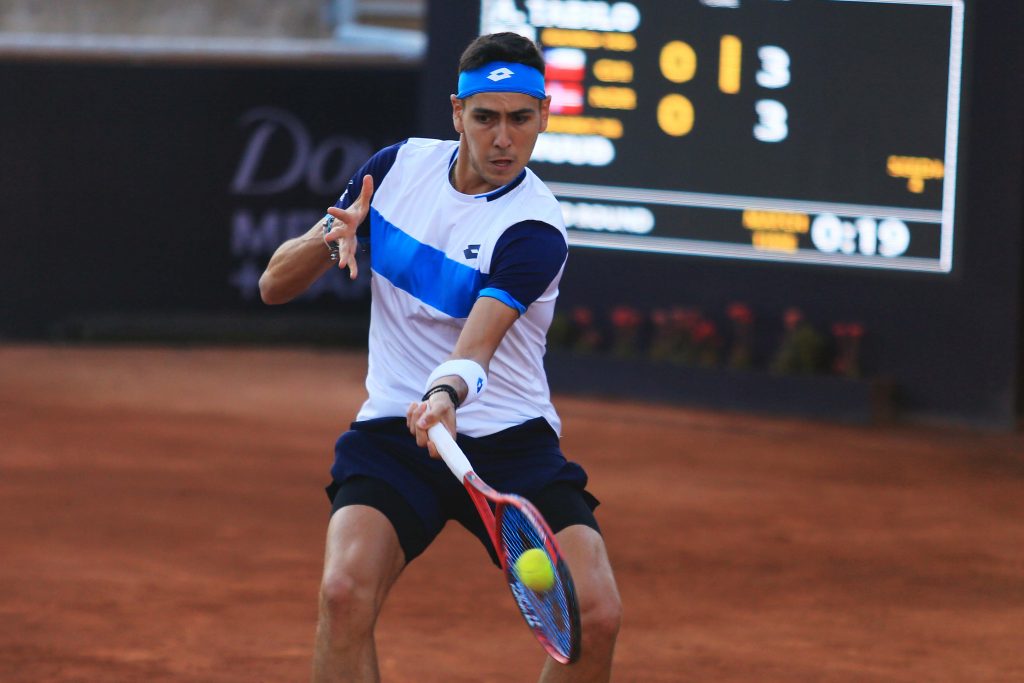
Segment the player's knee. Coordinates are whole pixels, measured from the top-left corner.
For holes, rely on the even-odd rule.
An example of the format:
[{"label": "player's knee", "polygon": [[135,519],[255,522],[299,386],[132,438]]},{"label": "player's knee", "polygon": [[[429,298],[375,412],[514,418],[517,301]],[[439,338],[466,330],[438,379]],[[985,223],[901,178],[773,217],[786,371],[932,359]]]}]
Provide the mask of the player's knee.
[{"label": "player's knee", "polygon": [[616,591],[612,589],[588,600],[581,606],[581,628],[584,638],[593,646],[608,646],[613,645],[620,629],[622,615],[622,608],[620,599]]},{"label": "player's knee", "polygon": [[351,575],[342,571],[326,573],[321,583],[320,600],[322,613],[334,624],[343,625],[348,629],[361,630],[371,628],[376,616],[376,607],[374,603],[374,592],[368,587],[364,586]]}]

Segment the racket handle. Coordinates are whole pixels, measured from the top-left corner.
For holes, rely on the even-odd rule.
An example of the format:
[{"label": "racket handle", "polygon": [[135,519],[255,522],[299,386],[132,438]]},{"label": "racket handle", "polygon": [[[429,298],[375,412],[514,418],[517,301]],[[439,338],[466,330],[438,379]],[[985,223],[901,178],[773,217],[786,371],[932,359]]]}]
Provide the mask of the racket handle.
[{"label": "racket handle", "polygon": [[428,428],[428,435],[442,458],[459,482],[464,482],[466,474],[472,470],[469,461],[443,424],[438,423]]}]

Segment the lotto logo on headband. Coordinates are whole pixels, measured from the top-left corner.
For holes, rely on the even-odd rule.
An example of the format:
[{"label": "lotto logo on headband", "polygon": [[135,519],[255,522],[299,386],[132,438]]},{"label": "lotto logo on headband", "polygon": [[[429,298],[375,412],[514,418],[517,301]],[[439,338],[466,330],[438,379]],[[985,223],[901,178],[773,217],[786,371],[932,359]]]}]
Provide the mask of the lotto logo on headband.
[{"label": "lotto logo on headband", "polygon": [[479,68],[459,73],[457,98],[464,99],[481,92],[511,92],[522,93],[540,99],[546,98],[544,74],[536,68],[520,63],[496,61],[486,64]]},{"label": "lotto logo on headband", "polygon": [[514,75],[514,72],[505,67],[501,67],[492,71],[487,77],[487,79],[496,82],[509,78]]}]

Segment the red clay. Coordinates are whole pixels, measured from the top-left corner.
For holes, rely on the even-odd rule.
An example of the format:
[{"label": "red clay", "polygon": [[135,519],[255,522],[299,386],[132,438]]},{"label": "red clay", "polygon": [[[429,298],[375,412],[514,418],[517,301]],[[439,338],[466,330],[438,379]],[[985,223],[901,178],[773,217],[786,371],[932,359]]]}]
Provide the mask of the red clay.
[{"label": "red clay", "polygon": [[[614,680],[643,682],[1002,682],[1024,680],[1024,437],[905,427],[867,428],[555,397],[565,422],[564,449],[588,467],[626,609]],[[363,400],[363,356],[345,352],[34,347],[0,346],[0,680],[6,682],[195,681],[204,683],[307,680],[328,504],[322,493],[335,439]],[[453,526],[401,578],[378,627],[381,667],[386,682],[533,681],[542,657],[480,546]]]}]

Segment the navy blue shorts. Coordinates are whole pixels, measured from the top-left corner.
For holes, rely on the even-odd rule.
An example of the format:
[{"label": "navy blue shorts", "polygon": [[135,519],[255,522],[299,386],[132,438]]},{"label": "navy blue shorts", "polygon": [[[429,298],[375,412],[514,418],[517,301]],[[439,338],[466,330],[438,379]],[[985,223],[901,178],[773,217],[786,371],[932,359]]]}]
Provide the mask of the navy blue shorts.
[{"label": "navy blue shorts", "polygon": [[[335,510],[350,504],[365,504],[380,510],[394,525],[408,563],[423,552],[450,519],[457,521],[477,536],[496,562],[487,533],[466,491],[441,460],[430,458],[427,450],[417,446],[403,418],[382,418],[354,423],[337,441],[331,483],[326,490]],[[459,434],[457,440],[478,475],[496,490],[521,495],[536,505],[554,532],[574,524],[583,524],[600,531],[592,511],[599,503],[585,488],[588,477],[581,466],[566,459],[560,449],[558,437],[544,418],[537,418],[489,436],[476,438]]]}]

